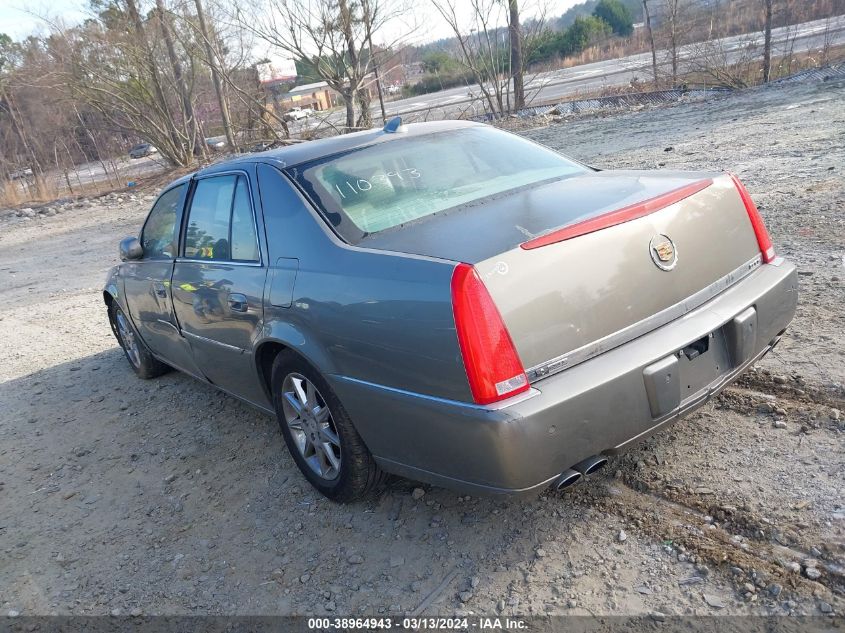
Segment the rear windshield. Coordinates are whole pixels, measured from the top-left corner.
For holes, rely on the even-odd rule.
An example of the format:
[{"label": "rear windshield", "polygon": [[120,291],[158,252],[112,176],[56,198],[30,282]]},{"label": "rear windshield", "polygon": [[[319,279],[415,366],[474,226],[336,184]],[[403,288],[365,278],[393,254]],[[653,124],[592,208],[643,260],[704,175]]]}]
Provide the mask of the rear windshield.
[{"label": "rear windshield", "polygon": [[490,196],[541,182],[559,179],[587,171],[585,167],[550,150],[519,137],[490,127],[480,126],[392,140],[299,165],[288,171],[346,240],[355,243],[366,236],[451,209],[474,203]]}]

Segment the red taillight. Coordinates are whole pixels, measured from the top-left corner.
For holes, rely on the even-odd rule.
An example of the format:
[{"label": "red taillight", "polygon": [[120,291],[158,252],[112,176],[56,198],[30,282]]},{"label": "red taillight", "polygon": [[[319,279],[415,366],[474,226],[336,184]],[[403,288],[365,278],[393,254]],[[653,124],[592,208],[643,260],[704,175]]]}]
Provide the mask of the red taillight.
[{"label": "red taillight", "polygon": [[491,297],[472,266],[461,263],[454,270],[451,287],[454,318],[460,347],[468,379],[474,400],[477,404],[489,404],[523,392],[529,389],[528,379],[509,334]]},{"label": "red taillight", "polygon": [[745,186],[741,182],[735,175],[729,174],[744,204],[754,231],[762,256],[763,263],[769,263],[775,259],[775,252],[768,232],[757,208]]}]

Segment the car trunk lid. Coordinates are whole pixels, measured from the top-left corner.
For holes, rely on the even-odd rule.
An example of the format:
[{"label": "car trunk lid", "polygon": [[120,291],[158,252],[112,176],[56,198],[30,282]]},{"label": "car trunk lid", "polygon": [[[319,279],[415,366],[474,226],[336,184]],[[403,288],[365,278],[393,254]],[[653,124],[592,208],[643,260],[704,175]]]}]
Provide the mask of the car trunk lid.
[{"label": "car trunk lid", "polygon": [[528,241],[516,247],[475,264],[502,315],[530,379],[537,379],[581,362],[685,314],[717,294],[759,264],[759,247],[744,205],[729,176],[693,178],[688,182],[654,193],[641,202],[624,205]]},{"label": "car trunk lid", "polygon": [[532,380],[571,366],[680,316],[708,300],[759,263],[759,248],[745,206],[729,175],[695,173],[630,171],[591,173],[504,195],[364,239],[360,246],[385,249],[472,263],[500,312],[522,362]]}]

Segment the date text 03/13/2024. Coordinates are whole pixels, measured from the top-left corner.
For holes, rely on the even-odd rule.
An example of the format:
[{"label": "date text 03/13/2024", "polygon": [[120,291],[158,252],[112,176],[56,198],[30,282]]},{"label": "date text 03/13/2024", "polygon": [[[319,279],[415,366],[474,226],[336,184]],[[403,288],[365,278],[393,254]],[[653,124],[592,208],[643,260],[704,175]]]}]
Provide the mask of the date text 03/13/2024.
[{"label": "date text 03/13/2024", "polygon": [[309,618],[307,623],[309,630],[411,630],[468,630],[472,629],[481,630],[525,630],[526,622],[518,618],[500,617],[478,617],[474,618],[460,617],[416,617],[394,618],[341,617],[339,618]]}]

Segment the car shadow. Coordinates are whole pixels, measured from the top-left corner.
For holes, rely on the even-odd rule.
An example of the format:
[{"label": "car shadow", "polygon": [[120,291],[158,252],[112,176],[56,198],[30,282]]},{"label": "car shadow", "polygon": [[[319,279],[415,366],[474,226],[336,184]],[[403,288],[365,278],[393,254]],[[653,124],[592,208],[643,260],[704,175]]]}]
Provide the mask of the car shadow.
[{"label": "car shadow", "polygon": [[[324,499],[307,484],[287,452],[274,419],[177,371],[146,382],[136,378],[118,347],[60,364],[0,384],[3,409],[0,437],[0,549],[9,555],[0,571],[0,586],[15,596],[15,604],[31,612],[75,612],[85,603],[93,614],[153,604],[160,613],[190,612],[192,604],[229,612],[250,603],[251,613],[319,613],[311,578],[355,612],[369,604],[412,608],[456,569],[469,574],[481,560],[495,555],[502,565],[532,556],[538,534],[524,522],[525,513],[547,512],[549,499],[474,498],[400,479],[391,480],[380,493],[363,502],[341,506]],[[554,496],[554,506],[569,505],[565,497]],[[560,518],[561,529],[578,518]],[[347,563],[359,555],[364,564]]]}]

